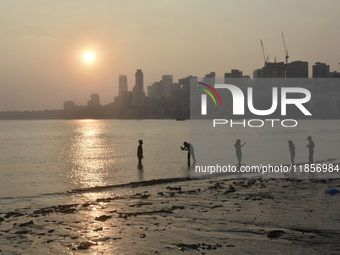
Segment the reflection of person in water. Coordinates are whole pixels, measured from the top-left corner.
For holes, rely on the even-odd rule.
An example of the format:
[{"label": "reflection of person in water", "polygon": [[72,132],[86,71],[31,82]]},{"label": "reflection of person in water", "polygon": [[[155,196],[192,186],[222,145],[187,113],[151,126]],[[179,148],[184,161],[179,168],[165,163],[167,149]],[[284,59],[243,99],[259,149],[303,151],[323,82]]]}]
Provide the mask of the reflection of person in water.
[{"label": "reflection of person in water", "polygon": [[138,165],[141,166],[142,164],[143,154],[143,150],[142,146],[143,142],[142,140],[139,140],[139,145],[137,149],[137,156],[139,161],[137,162],[139,162]]},{"label": "reflection of person in water", "polygon": [[310,136],[308,136],[307,139],[309,142],[310,143],[306,146],[309,148],[309,164],[313,164],[313,157],[315,144],[314,143],[312,140],[312,137]]},{"label": "reflection of person in water", "polygon": [[187,143],[186,141],[183,143],[184,147],[180,147],[182,151],[183,150],[187,150],[188,152],[187,156],[188,158],[188,165],[190,168],[190,160],[191,154],[195,163],[196,162],[195,158],[194,149],[192,145],[193,144]]},{"label": "reflection of person in water", "polygon": [[289,148],[291,157],[291,161],[293,165],[295,165],[294,161],[295,157],[295,147],[294,143],[290,140],[288,142],[289,146],[288,144]]},{"label": "reflection of person in water", "polygon": [[239,139],[238,138],[234,146],[236,149],[236,155],[238,159],[238,163],[240,167],[241,163],[242,155],[241,147],[243,147],[244,146],[246,142],[245,143],[241,145],[241,140]]}]

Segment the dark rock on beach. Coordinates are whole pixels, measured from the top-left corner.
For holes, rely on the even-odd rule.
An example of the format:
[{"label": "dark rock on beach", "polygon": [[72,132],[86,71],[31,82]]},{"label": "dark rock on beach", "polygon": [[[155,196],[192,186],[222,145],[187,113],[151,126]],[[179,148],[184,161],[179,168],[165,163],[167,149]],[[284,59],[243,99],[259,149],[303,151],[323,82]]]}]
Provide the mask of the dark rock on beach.
[{"label": "dark rock on beach", "polygon": [[23,230],[15,232],[15,234],[23,234],[21,235],[27,234],[31,231],[28,230]]},{"label": "dark rock on beach", "polygon": [[19,212],[8,212],[10,213],[5,213],[7,214],[3,217],[8,218],[9,218],[13,216],[13,217],[17,217],[24,216],[24,214]]},{"label": "dark rock on beach", "polygon": [[27,226],[33,224],[34,224],[33,220],[30,221],[25,223],[22,223],[18,225],[21,227]]},{"label": "dark rock on beach", "polygon": [[186,248],[196,250],[198,250],[199,246],[200,245],[194,244],[187,244],[181,243],[176,245],[181,248]]},{"label": "dark rock on beach", "polygon": [[267,235],[268,238],[277,238],[285,234],[285,232],[280,230],[273,230],[275,231],[270,231]]},{"label": "dark rock on beach", "polygon": [[91,246],[98,245],[98,243],[96,242],[91,241],[88,241],[80,243],[77,247],[79,250],[85,250],[90,248]]},{"label": "dark rock on beach", "polygon": [[100,216],[95,218],[96,221],[102,221],[103,222],[113,217],[109,215],[102,215]]}]

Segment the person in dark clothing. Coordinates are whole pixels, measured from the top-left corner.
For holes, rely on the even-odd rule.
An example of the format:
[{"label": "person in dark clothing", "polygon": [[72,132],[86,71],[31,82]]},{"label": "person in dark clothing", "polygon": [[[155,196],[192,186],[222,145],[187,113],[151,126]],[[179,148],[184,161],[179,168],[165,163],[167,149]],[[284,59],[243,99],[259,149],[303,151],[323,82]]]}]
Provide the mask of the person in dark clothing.
[{"label": "person in dark clothing", "polygon": [[195,158],[194,149],[192,145],[193,144],[187,143],[186,141],[183,143],[184,147],[180,147],[182,151],[183,150],[189,151],[188,152],[187,156],[188,158],[188,165],[190,168],[190,160],[191,154],[195,163],[196,162]]},{"label": "person in dark clothing", "polygon": [[138,165],[141,166],[142,164],[143,154],[143,150],[142,146],[143,142],[142,140],[139,140],[139,145],[137,149],[137,153],[138,161],[139,162]]},{"label": "person in dark clothing", "polygon": [[313,164],[313,157],[315,144],[314,143],[312,140],[312,137],[310,136],[308,136],[307,139],[309,142],[310,143],[306,146],[309,148],[309,164]]},{"label": "person in dark clothing", "polygon": [[246,141],[245,143],[241,145],[241,140],[239,139],[238,138],[234,146],[236,149],[236,155],[238,159],[238,163],[240,167],[241,165],[242,153],[241,148],[245,145]]},{"label": "person in dark clothing", "polygon": [[293,165],[295,165],[294,161],[295,157],[295,147],[294,143],[290,140],[288,141],[291,158],[291,161]]}]

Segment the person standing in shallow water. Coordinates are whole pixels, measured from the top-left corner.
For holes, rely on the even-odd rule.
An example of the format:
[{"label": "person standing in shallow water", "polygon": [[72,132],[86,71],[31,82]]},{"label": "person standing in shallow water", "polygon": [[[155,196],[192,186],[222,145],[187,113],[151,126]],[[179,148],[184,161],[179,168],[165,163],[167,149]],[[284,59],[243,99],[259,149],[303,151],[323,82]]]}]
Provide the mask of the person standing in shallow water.
[{"label": "person standing in shallow water", "polygon": [[245,142],[242,146],[241,144],[241,140],[239,139],[238,138],[234,146],[236,149],[236,155],[238,159],[238,165],[241,166],[242,153],[241,148],[247,143]]},{"label": "person standing in shallow water", "polygon": [[313,157],[315,144],[314,143],[312,140],[312,137],[310,136],[308,136],[307,139],[309,142],[310,143],[306,146],[309,148],[309,164],[313,164]]},{"label": "person standing in shallow water", "polygon": [[141,140],[139,140],[139,145],[137,149],[138,165],[141,166],[142,166],[143,153],[143,149],[142,147],[143,141]]},{"label": "person standing in shallow water", "polygon": [[289,148],[291,157],[291,162],[294,166],[295,165],[294,161],[295,157],[295,147],[294,143],[290,140],[288,142],[289,146],[288,144]]},{"label": "person standing in shallow water", "polygon": [[188,158],[188,165],[190,168],[190,160],[191,154],[195,163],[196,162],[195,158],[194,149],[192,145],[193,144],[187,143],[186,141],[183,143],[184,147],[180,147],[182,151],[183,150],[187,150],[188,152],[187,156]]}]

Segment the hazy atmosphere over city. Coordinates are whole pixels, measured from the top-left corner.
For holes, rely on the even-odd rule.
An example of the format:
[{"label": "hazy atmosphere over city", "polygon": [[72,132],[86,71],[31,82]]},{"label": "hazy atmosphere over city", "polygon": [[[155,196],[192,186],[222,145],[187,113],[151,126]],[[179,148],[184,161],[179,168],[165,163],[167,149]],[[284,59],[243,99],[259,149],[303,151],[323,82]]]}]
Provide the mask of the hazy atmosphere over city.
[{"label": "hazy atmosphere over city", "polygon": [[79,105],[85,105],[92,93],[99,93],[101,105],[113,102],[118,93],[118,84],[119,74],[127,75],[129,91],[135,84],[135,74],[137,69],[142,69],[144,76],[144,91],[151,84],[162,79],[162,75],[173,75],[173,81],[192,75],[202,77],[211,72],[215,72],[217,77],[221,77],[232,69],[239,69],[246,75],[253,76],[253,70],[263,67],[264,63],[260,39],[263,43],[266,57],[272,62],[285,60],[285,53],[281,33],[284,35],[290,61],[302,60],[309,62],[309,77],[314,62],[323,62],[330,66],[330,71],[339,71],[340,52],[339,50],[340,0],[288,0],[284,1],[270,0],[207,1],[199,0],[149,0],[145,1],[131,0],[126,1],[52,0],[1,0],[0,8],[0,111],[15,111],[55,109],[62,109],[64,101],[70,100]]}]

